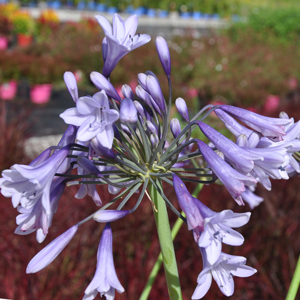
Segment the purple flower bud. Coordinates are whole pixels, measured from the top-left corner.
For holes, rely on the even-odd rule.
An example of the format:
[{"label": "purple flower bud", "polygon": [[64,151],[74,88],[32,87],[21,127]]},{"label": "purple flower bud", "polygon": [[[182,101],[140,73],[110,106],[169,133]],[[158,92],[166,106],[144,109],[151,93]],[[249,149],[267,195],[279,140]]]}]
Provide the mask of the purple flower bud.
[{"label": "purple flower bud", "polygon": [[76,224],[69,229],[65,232],[55,239],[32,258],[27,267],[26,272],[27,274],[31,273],[35,273],[41,270],[49,265],[61,252],[67,245],[69,243],[76,233],[78,228],[78,225]]},{"label": "purple flower bud", "polygon": [[128,98],[124,98],[120,105],[120,120],[124,122],[133,123],[137,122],[138,120],[137,110],[132,100]]},{"label": "purple flower bud", "polygon": [[[101,144],[97,138],[93,138],[91,141],[91,145],[95,152],[101,156],[105,158],[110,158],[114,159],[116,157],[114,152],[111,147],[110,149],[105,147]],[[114,128],[116,128],[115,126]]]},{"label": "purple flower bud", "polygon": [[171,68],[171,61],[169,49],[166,41],[163,37],[159,36],[156,39],[156,47],[159,58],[165,72],[167,76],[170,76]]},{"label": "purple flower bud", "polygon": [[178,202],[182,210],[183,210],[187,217],[188,230],[196,229],[197,228],[201,231],[203,230],[204,224],[204,220],[195,202],[186,187],[182,181],[177,175],[173,174],[173,183]]},{"label": "purple flower bud", "polygon": [[77,83],[74,74],[70,72],[65,72],[64,75],[64,80],[67,87],[69,91],[69,92],[73,99],[75,103],[77,102],[78,98],[78,92]]},{"label": "purple flower bud", "polygon": [[130,86],[126,84],[125,83],[122,87],[122,93],[126,99],[127,98],[134,100],[134,95]]},{"label": "purple flower bud", "polygon": [[184,119],[188,122],[189,122],[189,115],[187,106],[185,100],[181,98],[177,98],[175,102],[176,107],[179,112]]},{"label": "purple flower bud", "polygon": [[93,71],[90,75],[90,79],[99,90],[104,90],[107,95],[112,98],[120,102],[123,100],[121,98],[113,86],[107,79],[106,77],[105,77],[100,73]]},{"label": "purple flower bud", "polygon": [[120,219],[121,218],[125,217],[130,212],[127,210],[100,210],[94,214],[93,219],[98,222],[103,223],[112,222]]},{"label": "purple flower bud", "polygon": [[258,182],[252,177],[246,176],[240,173],[227,164],[223,159],[219,157],[217,153],[216,153],[202,141],[198,140],[197,143],[199,148],[204,158],[207,162],[211,169],[224,185],[231,195],[236,202],[240,205],[244,205],[241,195],[245,190],[245,184],[249,186],[255,185]]},{"label": "purple flower bud", "polygon": [[80,167],[88,173],[90,173],[98,177],[103,177],[99,170],[92,162],[92,161],[85,157],[81,155],[80,154],[77,158],[77,162]]},{"label": "purple flower bud", "polygon": [[134,101],[134,104],[138,112],[138,114],[144,118],[146,118],[143,106],[138,101]]},{"label": "purple flower bud", "polygon": [[147,90],[147,85],[146,83],[147,75],[143,73],[139,73],[138,76],[138,82],[141,87],[145,90]]},{"label": "purple flower bud", "polygon": [[128,135],[131,136],[131,132],[128,127],[129,126],[127,126],[123,123],[121,123],[121,127],[124,132]]},{"label": "purple flower bud", "polygon": [[161,111],[159,107],[156,102],[155,102],[150,94],[140,85],[138,85],[135,91],[138,97],[144,101],[150,107],[154,108],[156,112],[160,115],[161,115]]},{"label": "purple flower bud", "polygon": [[157,146],[159,142],[159,138],[158,138],[157,134],[151,134],[150,137],[151,145],[152,143],[153,147],[156,147]]},{"label": "purple flower bud", "polygon": [[180,133],[181,131],[180,123],[178,119],[177,118],[173,118],[170,122],[170,128],[174,137],[176,138]]},{"label": "purple flower bud", "polygon": [[155,124],[148,120],[147,121],[147,126],[152,133],[157,135],[158,134],[158,130]]},{"label": "purple flower bud", "polygon": [[146,80],[147,88],[147,89],[155,102],[158,105],[162,112],[165,112],[165,101],[160,85],[158,81],[154,76],[148,75]]}]

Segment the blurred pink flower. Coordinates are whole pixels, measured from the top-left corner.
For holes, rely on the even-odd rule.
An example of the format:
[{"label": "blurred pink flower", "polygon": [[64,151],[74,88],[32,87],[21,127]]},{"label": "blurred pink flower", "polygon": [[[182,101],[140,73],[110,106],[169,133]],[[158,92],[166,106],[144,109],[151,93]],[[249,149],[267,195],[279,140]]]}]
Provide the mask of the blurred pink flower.
[{"label": "blurred pink flower", "polygon": [[288,82],[288,85],[291,90],[295,90],[298,86],[298,82],[297,78],[293,77],[291,77]]},{"label": "blurred pink flower", "polygon": [[280,102],[280,97],[275,95],[269,95],[266,100],[264,106],[264,110],[270,112],[277,110],[279,106]]},{"label": "blurred pink flower", "polygon": [[192,98],[199,96],[198,95],[198,90],[195,88],[189,88],[187,92],[187,95]]},{"label": "blurred pink flower", "polygon": [[129,84],[130,87],[134,92],[136,87],[137,87],[138,83],[136,79],[132,79]]}]

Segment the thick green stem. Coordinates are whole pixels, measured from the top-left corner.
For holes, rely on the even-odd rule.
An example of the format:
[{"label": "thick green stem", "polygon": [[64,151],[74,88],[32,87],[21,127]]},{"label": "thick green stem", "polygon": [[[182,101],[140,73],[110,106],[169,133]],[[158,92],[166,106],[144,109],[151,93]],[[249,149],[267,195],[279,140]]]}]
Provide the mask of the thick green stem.
[{"label": "thick green stem", "polygon": [[[176,260],[169,222],[168,215],[165,202],[159,193],[152,184],[149,184],[149,191],[152,202],[153,201],[157,211],[154,210],[154,214],[157,228],[163,261],[164,265],[165,273],[170,300],[182,300],[182,296],[178,272]],[[162,189],[160,181],[157,181],[157,185]]]},{"label": "thick green stem", "polygon": [[296,299],[296,297],[300,282],[300,256],[299,256],[297,264],[293,277],[289,290],[287,295],[286,300],[292,300]]},{"label": "thick green stem", "polygon": [[[152,288],[155,279],[158,273],[162,263],[163,262],[162,253],[160,253],[152,269],[145,287],[141,295],[139,300],[147,300]],[[178,218],[171,231],[172,240],[174,240],[183,222],[180,218]],[[193,192],[192,196],[197,198],[197,197],[203,186],[203,184],[198,184]]]}]

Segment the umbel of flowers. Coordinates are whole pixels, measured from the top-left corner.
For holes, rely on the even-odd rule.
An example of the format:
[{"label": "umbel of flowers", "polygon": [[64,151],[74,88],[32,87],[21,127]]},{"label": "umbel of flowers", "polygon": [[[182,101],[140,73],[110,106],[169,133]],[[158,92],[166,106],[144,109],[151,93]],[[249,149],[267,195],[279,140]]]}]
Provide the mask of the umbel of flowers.
[{"label": "umbel of flowers", "polygon": [[[8,170],[4,170],[0,181],[1,193],[7,197],[11,197],[13,206],[18,210],[16,234],[24,235],[36,232],[36,239],[40,244],[45,239],[66,186],[77,185],[79,189],[75,197],[80,199],[89,195],[98,207],[93,214],[80,221],[45,247],[28,264],[27,273],[35,273],[49,265],[67,245],[76,233],[79,226],[90,220],[106,224],[99,244],[95,274],[85,291],[84,299],[94,299],[98,292],[109,300],[115,298],[115,291],[122,293],[124,289],[117,276],[114,265],[112,250],[113,241],[110,223],[135,212],[145,195],[151,199],[159,236],[169,292],[171,299],[181,299],[178,274],[165,204],[180,218],[185,221],[199,249],[195,256],[202,255],[203,269],[199,274],[192,299],[200,299],[207,293],[214,278],[222,293],[229,297],[234,291],[233,276],[246,277],[253,275],[257,271],[248,265],[244,257],[230,255],[222,252],[222,243],[237,246],[243,243],[243,236],[232,228],[243,227],[249,220],[251,212],[235,213],[230,210],[218,212],[213,211],[191,195],[183,182],[210,184],[219,181],[225,186],[232,197],[241,206],[246,201],[252,209],[264,200],[253,193],[258,182],[270,191],[271,187],[270,179],[286,179],[300,170],[297,153],[300,149],[300,124],[282,113],[279,118],[270,118],[240,108],[227,105],[209,105],[203,108],[194,116],[190,117],[185,101],[180,97],[174,103],[185,124],[182,129],[178,119],[169,120],[172,102],[171,61],[167,42],[161,37],[156,38],[157,53],[168,80],[169,92],[167,99],[163,95],[160,83],[151,70],[137,75],[139,84],[133,92],[127,84],[122,86],[123,100],[109,81],[111,73],[121,58],[129,52],[149,42],[150,36],[136,33],[138,22],[137,16],[131,16],[125,21],[116,13],[113,18],[113,27],[104,16],[95,16],[106,34],[102,44],[104,65],[102,73],[92,71],[90,78],[99,91],[92,96],[79,97],[75,76],[70,72],[65,72],[64,79],[75,105],[59,115],[69,126],[58,145],[47,149],[28,165],[15,164]],[[236,143],[230,140],[204,122],[213,111],[236,138]],[[185,215],[180,214],[163,192],[163,183],[174,187],[178,202]],[[115,196],[107,203],[102,203],[96,185],[107,185],[109,193]],[[200,130],[210,140],[209,144],[192,137],[192,130]],[[139,194],[136,204],[129,210],[122,209],[134,193]],[[108,208],[116,202],[120,202],[115,211]],[[172,262],[167,260],[173,255]],[[77,168],[77,175],[72,171]]]}]

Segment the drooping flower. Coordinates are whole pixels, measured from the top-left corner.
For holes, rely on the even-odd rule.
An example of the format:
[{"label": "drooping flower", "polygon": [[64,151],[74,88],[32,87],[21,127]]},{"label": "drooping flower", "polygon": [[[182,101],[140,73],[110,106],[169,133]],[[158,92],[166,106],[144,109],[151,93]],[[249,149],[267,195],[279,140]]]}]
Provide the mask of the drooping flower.
[{"label": "drooping flower", "polygon": [[243,244],[244,240],[243,236],[231,228],[237,228],[243,226],[249,221],[250,213],[235,213],[230,210],[225,210],[219,213],[215,212],[210,209],[199,200],[191,196],[181,179],[177,175],[173,174],[173,182],[179,205],[185,213],[189,230],[193,230],[194,239],[197,244],[205,250],[208,262],[213,265],[218,259],[221,253],[222,243],[234,246],[237,246]]},{"label": "drooping flower", "polygon": [[255,178],[244,175],[240,173],[227,164],[224,160],[202,141],[198,140],[197,143],[200,150],[204,158],[207,162],[211,169],[216,175],[224,185],[231,195],[236,202],[240,205],[244,205],[241,195],[245,190],[245,185],[250,186],[255,185],[257,182]]},{"label": "drooping flower", "polygon": [[99,142],[105,147],[109,149],[112,147],[113,138],[114,138],[113,124],[119,117],[118,111],[114,109],[110,109],[109,101],[105,92],[101,91],[90,97],[87,96],[79,98],[76,104],[76,108],[72,108],[68,109],[59,116],[68,124],[72,124],[76,126],[79,126],[77,134],[77,139],[83,142],[91,140],[96,137]]},{"label": "drooping flower", "polygon": [[254,165],[254,161],[260,161],[264,160],[264,157],[246,150],[240,147],[220,133],[208,125],[204,123],[199,121],[197,124],[201,130],[207,137],[216,147],[218,149],[226,156],[237,170],[242,172],[245,174],[249,173],[253,169]]},{"label": "drooping flower", "polygon": [[107,223],[103,231],[101,239],[99,245],[97,255],[97,265],[95,274],[91,282],[85,290],[85,294],[83,300],[91,300],[95,298],[98,292],[99,292],[102,297],[104,294],[107,300],[113,300],[115,297],[115,289],[120,293],[124,292],[124,288],[119,281],[115,270],[113,258],[112,247],[112,231],[109,223]]},{"label": "drooping flower", "polygon": [[50,196],[51,214],[47,215],[42,205],[41,198],[37,201],[33,207],[29,208],[25,208],[20,205],[17,209],[20,214],[16,218],[16,222],[18,226],[14,233],[21,235],[27,235],[35,231],[36,231],[36,238],[39,243],[42,243],[46,237],[51,226],[53,217],[57,210],[58,203],[63,193],[65,188],[65,184],[63,181],[63,177],[58,178],[52,183],[51,188]]},{"label": "drooping flower", "polygon": [[111,73],[121,58],[131,51],[147,43],[151,40],[150,36],[146,34],[139,34],[135,35],[137,29],[138,23],[138,19],[137,15],[130,16],[125,22],[118,14],[113,14],[113,27],[110,23],[104,16],[98,15],[95,16],[98,22],[104,31],[105,37],[102,44],[102,47],[104,63],[102,74],[107,77],[109,77]]},{"label": "drooping flower", "polygon": [[198,284],[192,296],[192,299],[199,299],[203,298],[208,291],[210,287],[212,282],[213,277],[222,293],[228,297],[232,295],[234,291],[234,283],[233,276],[244,277],[248,277],[256,273],[258,271],[253,268],[246,265],[246,258],[239,256],[230,255],[222,252],[219,258],[215,263],[211,265],[208,261],[206,257],[206,253],[201,247],[200,250],[203,260],[203,270],[199,275],[197,281]]},{"label": "drooping flower", "polygon": [[55,174],[58,168],[67,156],[71,147],[68,145],[61,149],[37,166],[29,165],[28,166],[15,164],[9,170],[5,170],[1,173],[3,177],[0,181],[0,186],[6,195],[6,193],[11,195],[16,194],[17,197],[20,197],[21,204],[23,207],[28,209],[34,206],[37,201],[41,198],[41,202],[47,215],[51,215],[50,194],[50,188]]},{"label": "drooping flower", "polygon": [[281,137],[285,135],[285,126],[291,123],[290,119],[274,118],[266,117],[250,111],[240,108],[228,105],[221,105],[220,108],[229,114],[240,120],[246,124],[251,128],[263,134],[263,135],[272,139],[277,139],[281,140]]}]

